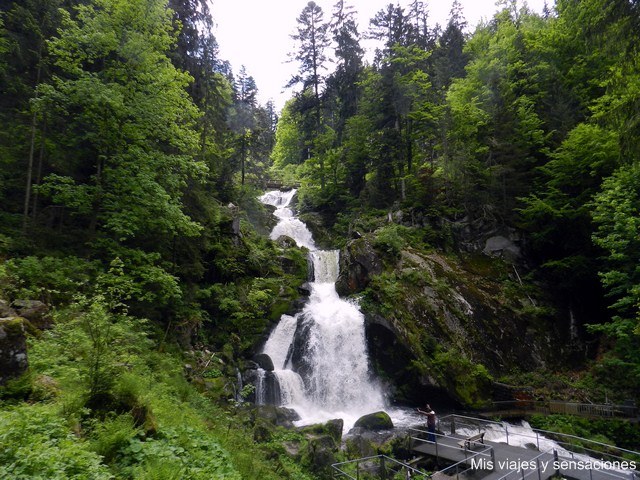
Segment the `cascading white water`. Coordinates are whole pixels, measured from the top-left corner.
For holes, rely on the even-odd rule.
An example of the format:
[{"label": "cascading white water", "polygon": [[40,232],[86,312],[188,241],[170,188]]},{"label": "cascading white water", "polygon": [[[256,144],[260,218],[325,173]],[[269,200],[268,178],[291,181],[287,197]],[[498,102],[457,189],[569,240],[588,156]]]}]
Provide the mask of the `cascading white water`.
[{"label": "cascading white water", "polygon": [[264,352],[271,357],[280,386],[282,404],[295,409],[301,418],[300,424],[319,422],[341,417],[349,429],[361,415],[384,409],[385,404],[382,390],[370,376],[365,335],[364,317],[355,303],[340,298],[334,286],[339,274],[339,252],[318,250],[306,225],[294,216],[289,204],[295,194],[293,190],[288,192],[270,191],[261,197],[262,202],[276,207],[274,215],[280,220],[269,236],[275,240],[283,234],[293,238],[298,246],[309,248],[313,270],[313,280],[310,284],[311,294],[302,312],[294,316],[284,315],[265,344]]}]

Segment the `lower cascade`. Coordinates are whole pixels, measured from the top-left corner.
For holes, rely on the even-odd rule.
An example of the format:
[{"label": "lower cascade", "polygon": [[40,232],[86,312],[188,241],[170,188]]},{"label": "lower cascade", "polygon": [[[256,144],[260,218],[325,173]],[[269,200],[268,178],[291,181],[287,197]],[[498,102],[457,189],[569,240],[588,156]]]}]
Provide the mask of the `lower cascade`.
[{"label": "lower cascade", "polygon": [[[310,284],[310,297],[303,309],[294,316],[283,315],[266,342],[262,352],[272,359],[279,390],[279,404],[296,410],[300,417],[300,424],[321,422],[336,418],[342,418],[347,428],[353,425],[359,416],[386,408],[381,387],[370,374],[366,344],[364,317],[356,303],[340,298],[334,286],[339,273],[339,252],[335,250],[318,250],[305,224],[295,217],[289,205],[296,192],[292,190],[287,192],[274,191],[264,194],[260,199],[263,203],[277,207],[274,215],[280,219],[269,236],[274,240],[283,235],[291,237],[299,247],[308,247],[313,270],[313,280]],[[264,399],[273,396],[261,391],[266,382],[259,382],[256,386],[256,403],[264,403]]]}]

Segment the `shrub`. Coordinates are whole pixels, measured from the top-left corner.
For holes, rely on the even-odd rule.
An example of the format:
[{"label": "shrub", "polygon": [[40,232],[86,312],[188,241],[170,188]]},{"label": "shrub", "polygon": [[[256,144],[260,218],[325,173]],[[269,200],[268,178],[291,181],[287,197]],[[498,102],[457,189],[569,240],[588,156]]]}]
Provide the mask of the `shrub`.
[{"label": "shrub", "polygon": [[63,420],[50,405],[23,405],[12,410],[0,411],[0,478],[9,478],[17,480],[37,479],[58,480],[84,479],[103,480],[114,478],[107,467],[102,464],[100,457],[89,449],[87,443],[76,437],[65,424]]},{"label": "shrub", "polygon": [[91,281],[97,275],[100,268],[99,263],[88,261],[74,256],[62,257],[43,257],[29,256],[24,258],[8,260],[3,269],[0,269],[0,289],[5,296],[11,299],[23,298],[28,299],[37,299],[49,304],[69,303],[75,294],[81,292],[88,293],[91,289]]},{"label": "shrub", "polygon": [[395,258],[399,256],[402,249],[405,247],[408,228],[394,224],[390,224],[376,230],[373,242],[374,247],[375,247],[393,258]]}]

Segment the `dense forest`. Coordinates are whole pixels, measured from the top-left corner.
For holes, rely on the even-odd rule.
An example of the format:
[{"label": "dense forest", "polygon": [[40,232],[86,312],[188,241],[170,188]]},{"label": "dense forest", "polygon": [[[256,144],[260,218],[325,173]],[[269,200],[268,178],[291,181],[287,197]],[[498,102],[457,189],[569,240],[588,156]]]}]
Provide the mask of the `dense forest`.
[{"label": "dense forest", "polygon": [[[318,5],[308,4],[298,19],[299,75],[291,80],[304,88],[286,104],[278,124],[273,159],[275,173],[287,181],[302,181],[301,208],[322,212],[326,221],[343,236],[366,225],[353,220],[373,213],[398,212],[425,219],[417,233],[422,242],[441,249],[468,250],[469,237],[482,238],[487,231],[518,232],[529,279],[552,295],[558,322],[568,322],[569,315],[600,340],[596,379],[609,385],[614,394],[638,396],[638,327],[640,299],[638,295],[639,215],[638,166],[640,137],[638,82],[639,3],[634,1],[559,1],[539,15],[509,0],[490,22],[479,25],[469,37],[460,5],[455,1],[446,27],[430,26],[424,3],[415,0],[407,10],[392,4],[371,19],[370,28],[361,35],[381,42],[371,65],[364,63],[358,28],[348,7],[340,1],[327,21]],[[330,50],[335,56],[335,71],[323,76]],[[462,226],[471,232],[465,237],[454,233]]]},{"label": "dense forest", "polygon": [[[636,0],[559,0],[540,15],[507,0],[493,18],[470,32],[456,0],[446,26],[430,25],[427,3],[414,0],[407,9],[391,3],[362,27],[347,3],[339,0],[329,14],[311,1],[299,14],[291,53],[300,71],[288,83],[296,91],[281,112],[258,102],[256,81],[243,66],[236,72],[219,54],[211,17],[206,0],[6,0],[0,8],[0,339],[16,341],[0,352],[0,464],[2,478],[321,478],[328,471],[313,460],[318,447],[303,432],[269,429],[247,405],[253,386],[237,387],[236,374],[260,346],[273,323],[297,301],[308,271],[303,250],[267,239],[270,213],[257,201],[267,178],[298,185],[298,210],[315,218],[326,243],[341,248],[352,238],[369,235],[391,269],[404,246],[458,258],[481,253],[477,242],[497,233],[519,239],[517,259],[494,259],[499,269],[514,271],[522,289],[545,300],[528,309],[548,321],[578,328],[584,345],[580,358],[558,374],[574,380],[561,394],[595,401],[640,399],[640,3]],[[417,358],[444,371],[498,378],[464,352],[439,350],[430,343]],[[365,292],[365,304],[383,303],[383,283],[389,291],[392,277],[385,272]],[[535,384],[540,378],[515,366],[508,381]],[[377,40],[375,56],[368,62],[360,42],[365,38]],[[295,454],[286,453],[283,441],[300,445]]]}]

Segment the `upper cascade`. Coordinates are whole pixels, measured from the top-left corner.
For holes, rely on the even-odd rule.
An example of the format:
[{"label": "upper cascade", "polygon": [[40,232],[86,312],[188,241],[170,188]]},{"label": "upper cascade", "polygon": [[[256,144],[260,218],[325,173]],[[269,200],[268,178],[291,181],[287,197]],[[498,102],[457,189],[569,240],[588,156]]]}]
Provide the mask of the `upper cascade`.
[{"label": "upper cascade", "polygon": [[271,357],[280,389],[281,404],[296,410],[302,419],[300,423],[305,424],[324,421],[335,418],[342,418],[347,426],[353,425],[359,416],[386,408],[381,387],[370,373],[366,342],[364,316],[355,302],[341,299],[334,288],[339,272],[339,250],[318,250],[310,232],[304,223],[297,219],[289,205],[297,190],[285,192],[275,191],[266,193],[260,198],[262,202],[276,207],[274,214],[279,220],[270,235],[273,240],[283,235],[291,237],[299,247],[305,247],[310,250],[309,257],[313,270],[313,280],[310,284],[311,294],[303,310],[294,316],[283,315],[264,346],[263,352]]},{"label": "upper cascade", "polygon": [[286,192],[276,191],[267,192],[259,198],[262,203],[276,207],[274,214],[279,220],[278,224],[275,226],[270,235],[271,240],[276,240],[281,236],[287,236],[293,239],[299,247],[304,247],[310,250],[316,250],[317,248],[313,240],[312,235],[304,223],[295,217],[293,211],[289,206],[297,191],[296,188]]}]

